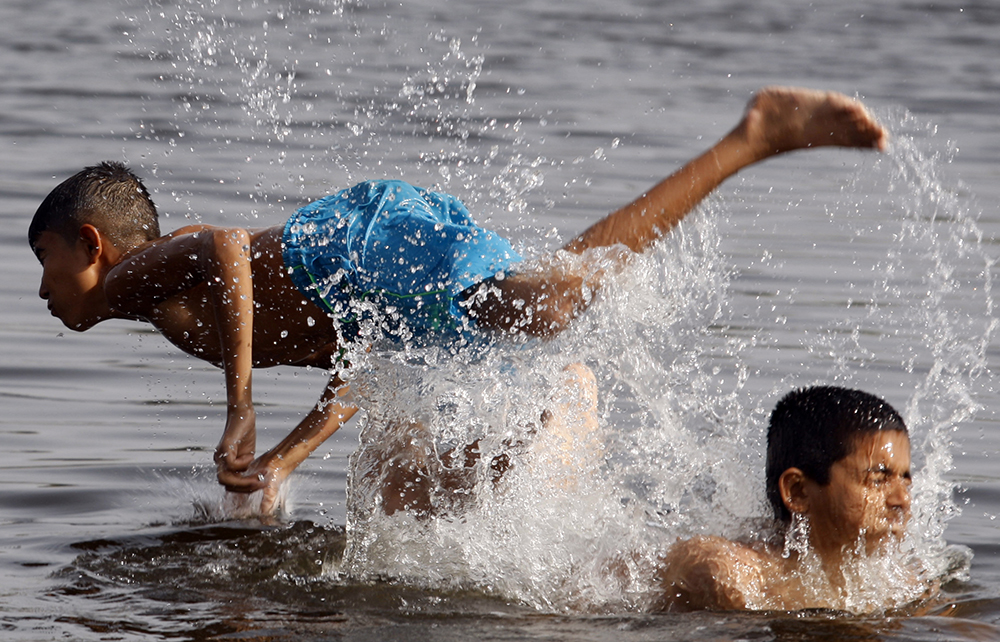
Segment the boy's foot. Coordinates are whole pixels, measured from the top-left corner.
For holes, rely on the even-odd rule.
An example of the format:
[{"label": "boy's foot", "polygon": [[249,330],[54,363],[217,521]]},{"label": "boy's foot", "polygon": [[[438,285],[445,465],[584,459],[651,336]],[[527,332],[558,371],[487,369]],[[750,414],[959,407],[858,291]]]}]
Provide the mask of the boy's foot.
[{"label": "boy's foot", "polygon": [[888,136],[884,128],[876,122],[861,102],[839,93],[787,87],[768,87],[759,91],[749,103],[743,120],[737,128],[761,158],[793,150],[821,146],[840,146],[885,150]]}]

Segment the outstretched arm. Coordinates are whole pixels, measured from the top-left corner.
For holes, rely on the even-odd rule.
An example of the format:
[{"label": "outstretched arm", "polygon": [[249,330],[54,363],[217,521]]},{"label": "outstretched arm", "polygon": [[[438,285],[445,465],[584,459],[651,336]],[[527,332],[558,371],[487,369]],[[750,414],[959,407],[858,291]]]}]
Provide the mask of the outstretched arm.
[{"label": "outstretched arm", "polygon": [[[747,166],[788,151],[824,146],[885,149],[888,134],[872,117],[860,102],[838,93],[792,88],[767,88],[760,91],[750,102],[740,123],[714,146],[629,204],[596,223],[566,245],[564,250],[577,254],[593,248],[623,245],[633,252],[642,252],[677,225],[690,211],[725,180]],[[599,271],[582,274],[554,263],[538,271],[516,274],[503,280],[488,280],[479,291],[470,294],[471,313],[482,327],[507,332],[524,332],[538,337],[556,334],[589,305],[592,292],[601,286],[604,275]],[[618,256],[620,264],[627,261],[628,253]]]},{"label": "outstretched arm", "polygon": [[255,460],[244,474],[226,472],[225,478],[220,471],[220,479],[229,491],[247,493],[264,488],[264,495],[261,505],[261,512],[267,514],[273,511],[281,484],[292,471],[357,412],[357,407],[346,400],[349,388],[337,377],[333,376],[316,405],[290,433],[278,444]]},{"label": "outstretched arm", "polygon": [[180,293],[205,283],[214,314],[219,343],[219,363],[226,374],[227,418],[224,432],[215,454],[221,483],[229,475],[245,470],[253,460],[255,447],[255,418],[251,387],[253,319],[253,292],[249,234],[246,229],[192,226],[152,242],[125,256],[108,272],[104,287],[111,307],[122,316],[151,319],[157,315],[157,305]]},{"label": "outstretched arm", "polygon": [[252,463],[256,446],[255,413],[252,398],[252,362],[253,306],[252,279],[250,256],[250,237],[245,229],[215,231],[211,242],[214,247],[206,270],[209,275],[208,284],[220,340],[227,395],[227,418],[225,428],[214,457],[218,467],[218,476],[221,483],[235,471],[243,471]]}]

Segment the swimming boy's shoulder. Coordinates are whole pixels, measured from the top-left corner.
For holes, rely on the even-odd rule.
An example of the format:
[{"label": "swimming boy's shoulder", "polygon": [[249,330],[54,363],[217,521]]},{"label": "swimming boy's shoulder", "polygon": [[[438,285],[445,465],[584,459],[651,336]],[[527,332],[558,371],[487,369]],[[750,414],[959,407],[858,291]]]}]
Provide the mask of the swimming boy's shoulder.
[{"label": "swimming boy's shoulder", "polygon": [[104,285],[109,302],[118,310],[131,317],[147,318],[151,308],[176,295],[204,283],[210,276],[229,264],[220,249],[226,246],[245,249],[239,251],[251,264],[259,262],[253,257],[280,255],[280,228],[249,229],[240,227],[226,227],[197,224],[182,227],[170,233],[145,242],[122,254],[107,273]]},{"label": "swimming boy's shoulder", "polygon": [[239,226],[222,226],[202,224],[193,224],[181,227],[171,232],[141,244],[122,254],[120,261],[127,261],[157,248],[157,252],[176,253],[184,252],[190,258],[196,258],[204,244],[212,242],[216,235],[240,232],[255,246],[274,245],[280,250],[281,235],[284,226],[280,225],[267,228],[246,228]]},{"label": "swimming boy's shoulder", "polygon": [[716,536],[698,536],[676,542],[664,557],[657,577],[663,590],[663,608],[670,610],[721,609],[737,609],[754,608],[764,590],[774,562],[772,552],[763,544],[749,544]]}]

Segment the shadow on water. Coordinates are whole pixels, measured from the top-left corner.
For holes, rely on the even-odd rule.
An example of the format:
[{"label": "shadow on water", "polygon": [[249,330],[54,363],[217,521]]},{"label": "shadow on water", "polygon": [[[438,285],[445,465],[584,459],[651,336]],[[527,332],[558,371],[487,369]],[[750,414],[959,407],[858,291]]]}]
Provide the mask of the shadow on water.
[{"label": "shadow on water", "polygon": [[[98,539],[73,544],[79,555],[55,576],[62,586],[55,594],[76,599],[82,597],[98,605],[89,616],[65,619],[92,631],[146,633],[194,639],[283,639],[287,636],[326,636],[346,631],[372,630],[372,640],[383,637],[376,631],[394,626],[393,618],[419,618],[432,628],[438,619],[456,617],[476,619],[492,614],[496,617],[527,615],[529,611],[476,593],[448,594],[387,582],[356,583],[344,579],[337,571],[346,541],[345,530],[302,521],[286,526],[275,527],[238,523],[198,525],[180,530],[171,529],[118,539]],[[92,614],[106,606],[113,621],[103,621]],[[132,613],[128,620],[120,620],[122,613]]]},{"label": "shadow on water", "polygon": [[794,613],[619,614],[603,616],[549,614],[476,591],[440,591],[384,580],[359,583],[338,573],[347,538],[344,528],[299,521],[288,525],[266,526],[253,522],[180,525],[114,539],[94,539],[71,545],[79,553],[72,563],[54,574],[58,587],[49,593],[53,599],[71,601],[75,615],[58,616],[55,622],[119,640],[152,635],[170,639],[207,640],[324,640],[348,638],[358,640],[415,639],[650,640],[726,640],[823,641],[846,640],[996,640],[1000,634],[1000,599],[975,599],[966,585],[951,583],[936,606],[924,605],[871,618],[834,611],[811,610]]}]

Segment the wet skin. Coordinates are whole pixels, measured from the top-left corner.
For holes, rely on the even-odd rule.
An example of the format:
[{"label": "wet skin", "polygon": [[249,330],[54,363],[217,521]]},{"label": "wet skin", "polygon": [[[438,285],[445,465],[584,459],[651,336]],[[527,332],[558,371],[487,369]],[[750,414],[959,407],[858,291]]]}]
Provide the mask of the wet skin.
[{"label": "wet skin", "polygon": [[[253,315],[252,362],[254,367],[269,367],[277,365],[313,366],[327,368],[332,366],[332,356],[338,347],[336,334],[325,313],[301,294],[288,277],[281,260],[281,239],[282,227],[278,226],[261,230],[249,230],[250,242]],[[162,332],[166,338],[186,352],[221,366],[223,358],[219,326],[207,283],[201,282],[145,309],[145,318]],[[197,234],[201,231],[184,228],[175,234]]]},{"label": "wet skin", "polygon": [[910,442],[906,433],[899,431],[880,431],[860,438],[851,453],[831,466],[829,484],[821,485],[810,479],[805,480],[804,499],[808,503],[804,511],[810,522],[811,545],[823,556],[838,556],[854,548],[860,538],[864,538],[866,553],[870,555],[890,536],[901,540],[910,514],[910,487],[912,482],[910,468]]},{"label": "wet skin", "polygon": [[676,543],[663,559],[658,575],[664,594],[658,607],[665,610],[713,608],[734,609],[779,609],[828,608],[838,604],[845,565],[855,563],[854,554],[872,555],[882,547],[903,538],[910,513],[910,441],[903,431],[880,431],[857,438],[851,453],[831,465],[829,483],[820,484],[806,476],[796,467],[783,472],[779,485],[786,508],[808,519],[810,547],[819,557],[825,576],[825,587],[818,592],[803,591],[798,555],[785,556],[780,548],[763,545],[750,545],[713,536],[693,538]]},{"label": "wet skin", "polygon": [[343,403],[344,383],[334,376],[314,409],[279,445],[255,459],[256,429],[251,390],[251,368],[283,364],[329,368],[337,348],[335,330],[322,311],[304,298],[287,276],[280,257],[282,227],[254,230],[191,225],[122,254],[96,227],[86,223],[72,241],[52,232],[42,232],[33,247],[44,268],[39,294],[67,327],[80,332],[109,317],[148,321],[181,350],[224,368],[228,400],[226,426],[216,452],[220,481],[228,490],[243,492],[265,489],[263,512],[270,512],[281,481],[319,444],[355,413],[356,407]]},{"label": "wet skin", "polygon": [[[94,271],[87,238],[81,238],[71,243],[58,234],[46,231],[41,234],[34,249],[43,267],[39,296],[47,302],[49,310],[70,329],[84,331],[106,318],[126,318],[151,322],[171,343],[185,352],[221,366],[222,352],[219,328],[207,282],[199,279],[193,265],[183,265],[188,260],[178,260],[136,280],[132,275],[142,269],[133,258],[143,254],[138,252],[122,255],[117,264],[106,270],[106,283],[100,284],[100,271]],[[329,367],[336,347],[336,335],[324,312],[305,298],[287,276],[281,262],[280,227],[250,231],[253,314],[253,367],[268,367],[280,364]],[[196,240],[209,229],[190,225],[139,249],[144,250],[184,239]],[[161,277],[168,269],[177,276],[172,283]]]}]

